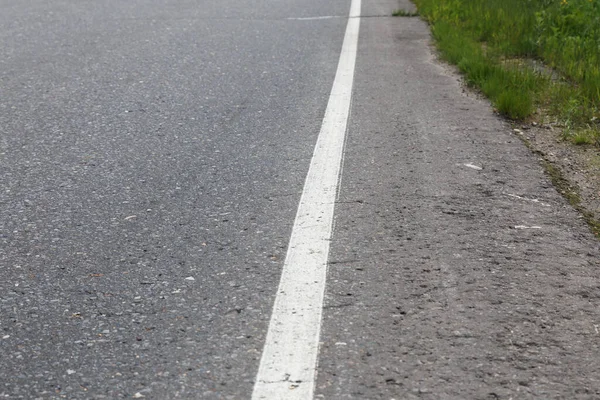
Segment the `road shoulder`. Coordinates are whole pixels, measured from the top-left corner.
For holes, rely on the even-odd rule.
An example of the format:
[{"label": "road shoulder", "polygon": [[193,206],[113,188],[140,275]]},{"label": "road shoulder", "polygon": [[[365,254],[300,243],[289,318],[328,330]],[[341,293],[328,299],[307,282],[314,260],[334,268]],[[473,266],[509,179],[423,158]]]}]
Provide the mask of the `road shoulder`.
[{"label": "road shoulder", "polygon": [[[597,293],[598,244],[579,214],[558,194],[537,158],[515,135],[510,125],[496,116],[487,102],[462,90],[459,78],[434,60],[427,26],[416,18],[397,19],[381,17],[362,19],[354,99],[330,260],[316,393],[320,398],[424,398],[428,399],[501,398],[589,398],[600,393],[596,361],[600,355],[597,343],[600,299]],[[392,2],[375,2],[364,6],[362,15],[381,15]]]}]

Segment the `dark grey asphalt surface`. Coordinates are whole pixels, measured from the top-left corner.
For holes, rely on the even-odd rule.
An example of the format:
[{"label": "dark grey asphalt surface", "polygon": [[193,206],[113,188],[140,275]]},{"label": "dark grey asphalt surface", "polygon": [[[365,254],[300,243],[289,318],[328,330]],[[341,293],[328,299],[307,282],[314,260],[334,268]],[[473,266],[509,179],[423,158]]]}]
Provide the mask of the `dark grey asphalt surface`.
[{"label": "dark grey asphalt surface", "polygon": [[[346,19],[292,20],[287,18],[348,15],[349,0],[221,1],[98,0],[84,1],[0,0],[0,399],[110,399],[140,397],[151,399],[242,399],[250,397],[294,216],[338,61]],[[379,17],[362,19],[353,104],[329,270],[316,397],[382,399],[600,399],[600,302],[598,273],[599,246],[579,217],[554,190],[536,159],[481,100],[463,93],[456,77],[436,63],[429,50],[427,27],[417,19]],[[364,16],[382,16],[409,3],[391,0],[363,0]]]},{"label": "dark grey asphalt surface", "polygon": [[0,267],[0,396],[16,399],[53,398],[81,399],[130,398],[138,392],[150,399],[247,398],[251,391],[294,216],[335,72],[346,22],[343,18],[320,21],[294,21],[286,18],[348,14],[348,1],[123,1],[119,0],[69,1],[1,0],[0,5]]}]

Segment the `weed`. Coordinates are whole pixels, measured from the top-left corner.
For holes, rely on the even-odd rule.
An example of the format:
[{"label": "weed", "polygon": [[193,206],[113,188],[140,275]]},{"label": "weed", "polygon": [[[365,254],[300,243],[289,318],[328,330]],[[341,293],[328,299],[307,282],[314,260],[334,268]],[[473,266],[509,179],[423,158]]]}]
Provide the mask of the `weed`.
[{"label": "weed", "polygon": [[585,132],[579,132],[572,136],[572,142],[576,145],[583,145],[592,144],[593,142],[592,138]]},{"label": "weed", "polygon": [[529,93],[512,88],[504,91],[498,95],[495,103],[496,107],[500,113],[512,119],[522,119],[528,116],[532,113],[533,107],[532,99]]},{"label": "weed", "polygon": [[566,139],[570,140],[573,144],[578,145],[587,145],[598,144],[598,133],[595,129],[585,128],[587,129],[582,129],[574,131],[566,130],[564,135]]},{"label": "weed", "polygon": [[416,12],[407,11],[403,9],[398,9],[394,11],[393,10],[392,16],[397,17],[416,17],[420,15],[418,14],[420,13]]}]

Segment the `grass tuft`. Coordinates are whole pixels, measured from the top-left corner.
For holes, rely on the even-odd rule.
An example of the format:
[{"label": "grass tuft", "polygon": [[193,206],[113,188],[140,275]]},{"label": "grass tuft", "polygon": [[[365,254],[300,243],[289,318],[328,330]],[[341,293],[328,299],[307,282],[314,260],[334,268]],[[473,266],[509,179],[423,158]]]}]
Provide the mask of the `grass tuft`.
[{"label": "grass tuft", "polygon": [[532,96],[525,91],[519,91],[514,88],[511,88],[504,91],[497,96],[495,103],[498,110],[501,114],[516,120],[523,119],[532,114],[533,108]]},{"label": "grass tuft", "polygon": [[393,10],[392,16],[397,17],[415,17],[419,16],[419,13],[417,12],[413,12],[407,11],[403,9],[398,9],[394,11]]},{"label": "grass tuft", "polygon": [[571,132],[567,131],[564,135],[566,139],[571,141],[574,145],[591,145],[598,144],[599,136],[598,131],[588,128],[586,129],[576,130],[575,132]]}]

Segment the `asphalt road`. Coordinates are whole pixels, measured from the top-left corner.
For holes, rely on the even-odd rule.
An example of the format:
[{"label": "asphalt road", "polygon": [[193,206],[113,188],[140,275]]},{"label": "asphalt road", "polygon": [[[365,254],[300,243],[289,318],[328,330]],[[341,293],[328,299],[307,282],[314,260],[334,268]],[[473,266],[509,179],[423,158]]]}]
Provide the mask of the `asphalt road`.
[{"label": "asphalt road", "polygon": [[[0,0],[0,399],[245,399],[251,396],[296,213],[335,75],[351,3],[347,0],[174,1],[150,0]],[[553,188],[538,161],[483,100],[463,91],[457,77],[432,57],[427,28],[419,19],[388,17],[395,8],[412,6],[403,0],[364,0],[352,103],[328,269],[315,398],[416,399],[592,399],[600,397],[600,302],[598,272],[599,244],[576,213]]]}]

